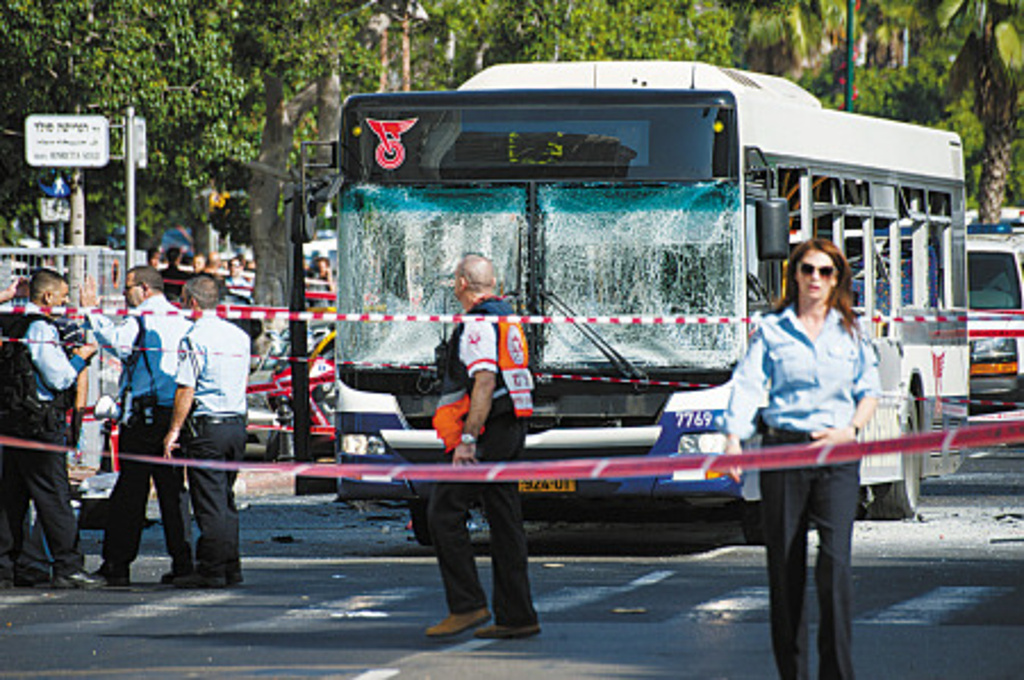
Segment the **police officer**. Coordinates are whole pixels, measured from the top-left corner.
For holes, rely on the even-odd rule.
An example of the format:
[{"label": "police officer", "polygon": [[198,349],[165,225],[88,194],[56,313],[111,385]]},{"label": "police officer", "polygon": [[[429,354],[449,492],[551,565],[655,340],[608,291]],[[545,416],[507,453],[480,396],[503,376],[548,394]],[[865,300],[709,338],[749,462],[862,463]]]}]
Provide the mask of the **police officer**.
[{"label": "police officer", "polygon": [[[449,615],[425,632],[431,638],[458,634],[490,619],[487,601],[478,576],[466,521],[471,504],[481,499],[490,526],[495,624],[475,631],[478,638],[522,638],[540,633],[529,585],[527,546],[518,491],[516,483],[435,483],[428,504],[428,520],[445,588]],[[453,466],[516,459],[522,454],[526,432],[526,417],[533,411],[527,349],[521,327],[515,324],[468,321],[453,330],[443,378],[442,396],[434,419],[435,428],[451,454]],[[514,314],[510,305],[494,296],[496,282],[492,263],[481,255],[466,255],[455,270],[455,295],[467,314],[500,316]]]},{"label": "police officer", "polygon": [[[169,430],[164,440],[164,456],[170,458],[180,440],[185,458],[216,461],[237,461],[242,458],[246,439],[246,384],[250,366],[249,337],[236,326],[225,320],[208,313],[197,319],[181,341],[173,413]],[[172,584],[182,588],[213,588],[237,584],[242,581],[239,553],[239,522],[233,491],[236,472],[188,466],[188,480],[193,509],[200,532],[196,547],[196,572],[175,578]],[[219,299],[217,282],[209,275],[201,274],[187,280],[183,290],[183,305],[195,312],[208,312],[217,306]]]},{"label": "police officer", "polygon": [[[84,571],[84,557],[79,548],[77,521],[70,505],[70,488],[64,451],[9,446],[4,449],[2,478],[0,482],[0,588],[13,586],[13,570],[24,543],[23,525],[30,499],[34,502],[54,563],[51,585],[55,588],[96,588],[104,582]],[[42,314],[40,307],[53,307],[66,305],[69,289],[65,278],[53,270],[40,268],[33,276],[29,284],[30,301],[26,310],[27,329],[15,336],[26,340],[35,381],[31,412],[27,404],[2,404],[0,415],[0,432],[44,444],[64,446],[66,442],[65,392],[76,385],[79,374],[98,349],[95,344],[85,344],[75,350],[70,358],[64,353],[58,332],[49,316]]]},{"label": "police officer", "polygon": [[[129,270],[125,279],[124,295],[128,307],[150,315],[131,317],[119,325],[101,314],[87,314],[87,322],[98,340],[122,362],[123,369],[120,390],[121,418],[120,449],[128,454],[162,459],[163,441],[169,427],[176,386],[178,346],[191,324],[184,317],[166,314],[176,310],[164,296],[164,280],[158,271],[149,266],[138,266]],[[191,574],[193,570],[190,540],[191,524],[182,468],[122,457],[118,478],[110,498],[110,510],[103,543],[103,563],[96,574],[103,577],[109,587],[130,585],[130,566],[137,556],[145,520],[151,480],[156,488],[167,551],[172,559],[172,571],[162,576],[161,583],[170,583],[174,577]],[[89,278],[82,290],[81,300],[83,307],[95,307],[98,301],[95,281]]]}]

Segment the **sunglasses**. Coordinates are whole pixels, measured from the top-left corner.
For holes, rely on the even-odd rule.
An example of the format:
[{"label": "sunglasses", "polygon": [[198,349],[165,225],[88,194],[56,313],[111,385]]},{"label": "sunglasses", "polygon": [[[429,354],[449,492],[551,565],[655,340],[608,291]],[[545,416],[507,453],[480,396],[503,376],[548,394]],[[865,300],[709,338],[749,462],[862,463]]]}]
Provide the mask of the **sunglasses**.
[{"label": "sunglasses", "polygon": [[806,276],[812,276],[817,271],[822,278],[831,278],[835,272],[835,266],[828,266],[816,267],[808,263],[801,262],[800,265],[800,272]]}]

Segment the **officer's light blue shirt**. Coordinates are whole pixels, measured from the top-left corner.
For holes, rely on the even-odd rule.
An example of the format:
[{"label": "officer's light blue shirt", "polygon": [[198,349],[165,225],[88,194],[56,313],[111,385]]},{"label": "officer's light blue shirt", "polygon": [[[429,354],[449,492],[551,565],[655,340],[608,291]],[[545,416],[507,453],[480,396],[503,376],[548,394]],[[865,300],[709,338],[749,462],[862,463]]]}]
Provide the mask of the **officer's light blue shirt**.
[{"label": "officer's light blue shirt", "polygon": [[[37,395],[41,401],[52,401],[55,397],[55,393],[66,390],[74,385],[79,374],[86,366],[86,361],[76,355],[69,359],[62,344],[58,331],[52,323],[38,319],[28,326],[24,338],[27,342],[31,360],[37,371]],[[29,302],[26,306],[26,314],[38,314],[42,311],[36,304]]]},{"label": "officer's light blue shirt", "polygon": [[[156,394],[158,405],[166,407],[173,407],[178,363],[178,350],[182,339],[191,326],[191,322],[184,316],[172,316],[165,313],[177,309],[162,295],[157,295],[144,300],[136,309],[142,312],[153,312],[141,321],[145,329],[141,345],[145,349],[132,369],[131,382],[128,387],[133,397]],[[102,346],[110,351],[124,364],[131,356],[136,344],[140,321],[139,317],[132,317],[119,324],[100,314],[88,314],[87,323]]]},{"label": "officer's light blue shirt", "polygon": [[217,317],[205,316],[197,320],[181,341],[176,381],[178,385],[195,388],[195,415],[244,415],[247,409],[246,394],[247,381],[250,365],[250,337],[237,326]]},{"label": "officer's light blue shirt", "polygon": [[733,392],[719,429],[746,439],[755,433],[755,418],[767,387],[768,403],[761,413],[766,424],[775,428],[805,432],[848,426],[860,401],[867,397],[881,397],[881,392],[876,353],[864,333],[850,335],[841,325],[841,314],[830,309],[819,337],[814,342],[809,338],[791,306],[777,314],[766,315],[751,339],[748,351],[733,373]]}]

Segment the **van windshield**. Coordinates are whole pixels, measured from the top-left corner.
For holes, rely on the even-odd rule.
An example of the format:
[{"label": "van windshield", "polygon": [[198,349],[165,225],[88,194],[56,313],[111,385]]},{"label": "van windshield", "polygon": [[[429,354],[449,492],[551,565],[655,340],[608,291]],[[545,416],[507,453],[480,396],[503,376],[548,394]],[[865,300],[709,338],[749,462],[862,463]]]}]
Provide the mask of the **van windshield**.
[{"label": "van windshield", "polygon": [[1021,273],[1017,268],[1016,258],[1009,252],[968,252],[969,287],[969,305],[971,309],[982,310],[1021,309],[1022,305],[1020,279]]}]

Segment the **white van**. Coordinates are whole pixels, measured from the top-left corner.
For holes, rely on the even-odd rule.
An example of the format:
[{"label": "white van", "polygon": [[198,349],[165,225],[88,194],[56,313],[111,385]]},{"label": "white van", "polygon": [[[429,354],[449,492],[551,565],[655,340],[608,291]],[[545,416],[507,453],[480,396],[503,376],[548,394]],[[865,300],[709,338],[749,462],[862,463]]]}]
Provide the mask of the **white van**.
[{"label": "white van", "polygon": [[988,229],[989,233],[970,233],[967,243],[968,303],[973,312],[1006,312],[1009,316],[996,320],[971,320],[969,324],[970,350],[970,399],[1007,403],[993,404],[972,404],[972,411],[981,412],[995,410],[1024,409],[1024,404],[1014,407],[1013,403],[1024,403],[1024,277],[1022,273],[1024,238],[1002,230],[997,225]]}]

